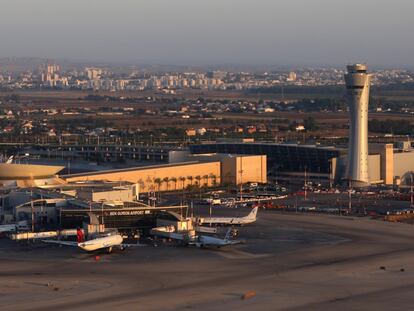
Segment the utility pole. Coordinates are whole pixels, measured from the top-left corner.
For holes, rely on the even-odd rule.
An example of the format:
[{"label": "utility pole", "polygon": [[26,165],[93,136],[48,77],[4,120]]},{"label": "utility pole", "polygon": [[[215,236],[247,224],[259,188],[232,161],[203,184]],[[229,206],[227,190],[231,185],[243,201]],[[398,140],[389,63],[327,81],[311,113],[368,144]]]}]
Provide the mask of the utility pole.
[{"label": "utility pole", "polygon": [[239,188],[240,195],[240,199],[242,199],[243,187],[243,170],[241,170],[239,171],[240,175],[240,190]]},{"label": "utility pole", "polygon": [[101,221],[103,225],[104,223],[104,203],[102,200],[101,207]]},{"label": "utility pole", "polygon": [[243,184],[243,158],[241,155],[240,160],[240,171],[239,169],[240,177],[240,200],[242,200]]},{"label": "utility pole", "polygon": [[33,198],[31,198],[31,208],[32,224],[31,228],[32,226],[32,232],[36,231],[35,230],[35,214],[34,209]]},{"label": "utility pole", "polygon": [[294,196],[295,196],[295,212],[298,213],[297,197],[297,196],[296,192]]},{"label": "utility pole", "polygon": [[339,200],[337,197],[336,202],[336,206],[338,206],[339,214],[339,216],[342,216],[342,208],[340,202],[339,204]]},{"label": "utility pole", "polygon": [[333,159],[329,160],[330,169],[329,178],[329,189],[332,189],[333,183],[333,169],[332,160]]},{"label": "utility pole", "polygon": [[307,199],[307,169],[305,165],[304,178],[304,198],[306,202]]},{"label": "utility pole", "polygon": [[212,202],[211,202],[209,207],[209,211],[210,223],[210,228],[212,225],[212,219],[211,221],[212,213]]},{"label": "utility pole", "polygon": [[351,213],[352,211],[352,185],[351,180],[349,180],[348,201],[348,212]]},{"label": "utility pole", "polygon": [[410,190],[410,208],[413,208],[414,207],[413,194],[413,172],[411,172],[410,175],[411,179]]}]

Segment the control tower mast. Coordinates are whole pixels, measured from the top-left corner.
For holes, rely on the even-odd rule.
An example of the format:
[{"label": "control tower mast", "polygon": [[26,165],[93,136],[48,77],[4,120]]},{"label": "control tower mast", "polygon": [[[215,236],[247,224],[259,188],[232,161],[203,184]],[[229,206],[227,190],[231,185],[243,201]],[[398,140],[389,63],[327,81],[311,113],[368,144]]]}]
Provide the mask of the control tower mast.
[{"label": "control tower mast", "polygon": [[349,137],[348,158],[345,178],[356,187],[360,187],[369,185],[368,163],[368,110],[370,86],[370,76],[367,72],[367,66],[364,64],[355,64],[347,66],[348,71],[345,75],[345,79],[347,91],[346,99],[350,109],[350,130]]}]

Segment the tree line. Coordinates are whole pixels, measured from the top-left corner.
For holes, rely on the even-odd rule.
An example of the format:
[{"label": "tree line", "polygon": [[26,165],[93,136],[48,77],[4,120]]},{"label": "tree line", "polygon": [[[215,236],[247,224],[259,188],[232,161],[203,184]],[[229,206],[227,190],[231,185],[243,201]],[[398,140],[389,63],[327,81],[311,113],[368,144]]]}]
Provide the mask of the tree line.
[{"label": "tree line", "polygon": [[395,120],[389,119],[385,120],[371,119],[368,124],[369,131],[379,133],[386,133],[400,135],[410,135],[414,133],[414,127],[410,121],[401,119]]}]

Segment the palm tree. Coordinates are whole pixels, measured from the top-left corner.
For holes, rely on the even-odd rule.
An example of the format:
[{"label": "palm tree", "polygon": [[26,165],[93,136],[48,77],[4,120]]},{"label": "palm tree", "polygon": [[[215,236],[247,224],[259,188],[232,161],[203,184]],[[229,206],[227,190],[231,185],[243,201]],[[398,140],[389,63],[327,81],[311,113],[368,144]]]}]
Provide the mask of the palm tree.
[{"label": "palm tree", "polygon": [[178,181],[176,177],[173,177],[169,180],[173,182],[174,182],[174,190],[177,190],[177,181]]},{"label": "palm tree", "polygon": [[182,183],[182,200],[181,204],[185,203],[184,202],[184,197],[185,185],[186,177],[180,176],[179,179]]},{"label": "palm tree", "polygon": [[160,191],[160,186],[162,183],[162,182],[161,178],[155,178],[154,181],[155,185],[156,183],[158,187],[158,191]]},{"label": "palm tree", "polygon": [[145,184],[143,180],[141,179],[139,179],[137,183],[139,184],[140,188],[140,192],[144,190],[145,188]]},{"label": "palm tree", "polygon": [[186,177],[181,176],[177,179],[182,182],[182,189],[186,188],[185,187],[185,185]]},{"label": "palm tree", "polygon": [[151,205],[151,201],[153,197],[155,194],[154,184],[154,180],[148,175],[147,176],[146,182],[148,186],[148,205]]},{"label": "palm tree", "polygon": [[194,177],[192,176],[187,176],[187,180],[191,181],[190,182],[189,186],[187,183],[187,187],[186,187],[190,194],[191,197],[194,190],[194,186],[193,183]]},{"label": "palm tree", "polygon": [[153,185],[154,181],[149,177],[151,176],[147,176],[147,177],[146,181],[147,185],[150,185],[148,190],[150,191],[152,190],[153,192]]},{"label": "palm tree", "polygon": [[195,175],[195,179],[198,181],[196,183],[199,189],[199,198],[201,201],[201,186],[200,182],[202,178],[200,177],[202,176],[198,175],[196,177]]},{"label": "palm tree", "polygon": [[158,187],[158,194],[160,200],[160,193],[161,185],[163,182],[164,181],[160,179],[162,178],[155,178],[154,181],[154,183],[156,183]]},{"label": "palm tree", "polygon": [[211,173],[209,176],[210,179],[212,179],[212,186],[215,187],[217,186],[217,177],[216,175]]},{"label": "palm tree", "polygon": [[199,187],[200,187],[200,183],[201,179],[202,179],[200,175],[196,175],[198,176],[195,176],[195,178]]},{"label": "palm tree", "polygon": [[208,185],[209,175],[203,175],[203,177],[202,177],[204,180],[204,185],[202,186],[208,187]]},{"label": "palm tree", "polygon": [[164,183],[165,181],[166,185],[166,189],[168,192],[169,188],[169,184],[170,180],[168,177],[164,177],[163,180]]}]

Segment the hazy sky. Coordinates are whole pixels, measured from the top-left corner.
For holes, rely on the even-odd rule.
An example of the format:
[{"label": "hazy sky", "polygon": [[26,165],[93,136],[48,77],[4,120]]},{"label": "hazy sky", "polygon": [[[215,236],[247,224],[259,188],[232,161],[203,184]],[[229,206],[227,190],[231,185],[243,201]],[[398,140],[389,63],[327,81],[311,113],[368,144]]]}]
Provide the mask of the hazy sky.
[{"label": "hazy sky", "polygon": [[414,67],[414,0],[0,0],[0,57],[37,57],[92,61],[195,65],[202,64],[267,64],[283,66],[288,65],[340,65],[356,61],[363,61],[375,66],[391,66]]}]

